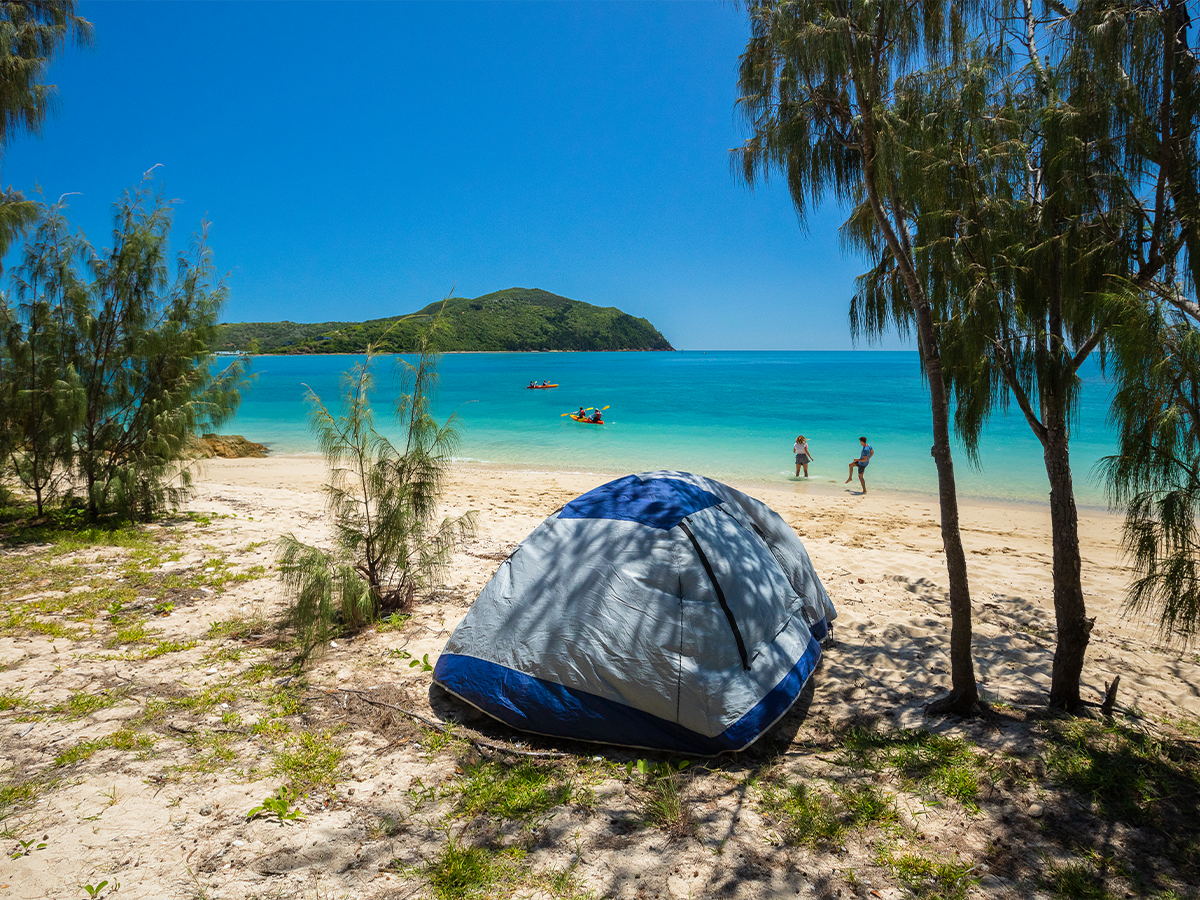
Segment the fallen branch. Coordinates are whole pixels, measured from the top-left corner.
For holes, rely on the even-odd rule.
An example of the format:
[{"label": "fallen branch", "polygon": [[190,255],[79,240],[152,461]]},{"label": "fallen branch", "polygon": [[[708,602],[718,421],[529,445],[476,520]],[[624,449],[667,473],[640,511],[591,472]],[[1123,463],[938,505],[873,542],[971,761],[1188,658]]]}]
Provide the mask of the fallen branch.
[{"label": "fallen branch", "polygon": [[[467,734],[466,739],[482,752],[496,752],[532,758],[565,758],[572,754],[552,751],[525,751],[487,741]],[[367,692],[350,689],[335,689],[336,693],[352,694],[373,705],[401,713],[443,734],[450,733],[450,729],[415,712],[371,698]]]}]

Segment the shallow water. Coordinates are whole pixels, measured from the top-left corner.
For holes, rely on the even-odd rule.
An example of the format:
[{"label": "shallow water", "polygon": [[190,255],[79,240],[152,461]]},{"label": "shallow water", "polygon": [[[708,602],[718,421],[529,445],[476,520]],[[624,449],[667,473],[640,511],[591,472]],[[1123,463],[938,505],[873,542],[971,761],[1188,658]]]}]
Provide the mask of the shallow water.
[{"label": "shallow water", "polygon": [[[870,489],[936,494],[936,472],[929,452],[932,442],[928,400],[916,353],[877,351],[711,352],[687,351],[652,353],[492,353],[447,355],[441,360],[437,416],[456,415],[464,430],[460,458],[568,470],[620,473],[666,468],[692,471],[725,480],[784,483],[794,479],[793,442],[803,432],[815,457],[808,470],[815,481],[840,484],[846,477],[848,461],[859,454],[858,435],[866,435],[877,454],[866,472]],[[350,356],[263,356],[252,360],[257,377],[235,421],[222,427],[286,453],[317,453],[304,398],[307,384],[327,402],[337,402],[340,374],[362,358]],[[980,470],[970,468],[960,445],[955,458],[961,497],[1012,502],[1042,502],[1048,494],[1040,446],[1015,407],[1010,415],[997,413],[984,435]],[[1087,367],[1071,449],[1079,505],[1102,508],[1104,501],[1094,464],[1112,448],[1106,420],[1110,392],[1096,366]],[[376,388],[372,396],[378,426],[386,433],[392,426],[391,407],[397,392],[393,375],[394,357],[375,360]],[[604,427],[577,423],[563,415],[582,406],[606,406]],[[526,390],[534,379],[559,383],[554,390]]]}]

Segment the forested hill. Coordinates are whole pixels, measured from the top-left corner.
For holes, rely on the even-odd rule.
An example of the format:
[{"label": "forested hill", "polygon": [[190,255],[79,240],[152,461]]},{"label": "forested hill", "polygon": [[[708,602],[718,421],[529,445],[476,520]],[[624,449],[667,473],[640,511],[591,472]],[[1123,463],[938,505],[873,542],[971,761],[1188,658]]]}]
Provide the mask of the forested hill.
[{"label": "forested hill", "polygon": [[674,349],[649,321],[626,314],[615,307],[599,307],[536,289],[512,288],[471,299],[457,298],[436,302],[412,314],[358,322],[292,323],[235,323],[220,325],[215,350],[277,354],[348,353],[363,352],[369,343],[376,343],[379,352],[404,352],[414,349],[419,334],[437,320],[435,348],[440,351],[523,351],[556,350],[594,351]]}]

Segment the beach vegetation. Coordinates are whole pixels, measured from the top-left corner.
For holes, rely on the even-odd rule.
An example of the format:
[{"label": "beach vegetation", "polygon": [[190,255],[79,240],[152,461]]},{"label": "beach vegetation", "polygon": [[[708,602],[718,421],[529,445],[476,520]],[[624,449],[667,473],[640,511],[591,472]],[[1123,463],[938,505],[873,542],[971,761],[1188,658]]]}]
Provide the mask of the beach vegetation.
[{"label": "beach vegetation", "polygon": [[[1147,350],[1132,324],[1150,309],[1174,306],[1160,298],[1196,291],[1183,263],[1195,219],[1196,173],[1194,164],[1178,164],[1194,153],[1194,119],[1200,95],[1176,3],[1101,6],[1082,2],[1066,10],[1023,7],[1021,28],[985,53],[909,79],[899,113],[909,124],[904,155],[922,208],[916,240],[919,260],[943,276],[937,283],[945,362],[954,388],[956,425],[972,455],[991,410],[1015,403],[1042,447],[1050,494],[1057,643],[1049,699],[1052,708],[1080,708],[1080,679],[1092,624],[1086,613],[1070,450],[1082,364],[1095,352],[1125,360],[1115,371],[1129,398],[1148,399],[1131,345]],[[1125,459],[1114,468],[1110,491],[1124,500],[1135,499],[1126,486],[1154,452],[1133,443],[1120,442]],[[1116,403],[1117,419],[1145,405]],[[1147,419],[1136,413],[1129,420],[1132,435]]]},{"label": "beach vegetation", "polygon": [[885,849],[880,855],[880,861],[891,869],[902,884],[917,898],[927,898],[931,900],[966,900],[969,893],[978,884],[979,878],[973,875],[973,868],[960,859],[940,859],[914,853],[898,853]]},{"label": "beach vegetation", "polygon": [[396,364],[401,391],[394,412],[401,433],[395,443],[376,430],[369,395],[373,382],[374,348],[343,377],[342,413],[334,414],[310,388],[311,424],[330,471],[324,494],[334,529],[333,547],[328,550],[303,543],[288,533],[277,543],[280,578],[295,598],[287,618],[295,631],[302,659],[341,630],[356,631],[396,612],[405,613],[412,608],[417,590],[432,585],[444,569],[454,548],[475,531],[475,514],[437,519],[437,507],[459,434],[453,415],[440,425],[429,412],[437,377],[437,356],[431,349],[427,332],[420,350],[412,361],[398,356]]},{"label": "beach vegetation", "polygon": [[575,871],[579,862],[578,852],[566,865],[534,871],[526,861],[527,851],[518,846],[496,847],[489,842],[471,842],[466,834],[449,837],[443,850],[424,864],[416,867],[396,866],[402,872],[424,878],[438,900],[465,900],[472,897],[513,896],[549,896],[566,900],[591,900],[595,895],[583,885]]},{"label": "beach vegetation", "polygon": [[1164,300],[1136,306],[1117,329],[1109,365],[1118,387],[1114,394],[1113,413],[1118,435],[1118,452],[1104,461],[1110,502],[1125,509],[1123,541],[1134,575],[1126,600],[1131,614],[1155,619],[1164,637],[1192,641],[1200,631],[1200,497],[1200,403],[1195,390],[1200,381],[1200,315],[1192,319]]},{"label": "beach vegetation", "polygon": [[691,808],[684,796],[685,780],[684,772],[691,764],[686,760],[655,762],[643,759],[627,764],[627,774],[631,777],[635,770],[641,778],[635,781],[632,793],[640,805],[644,822],[678,838],[694,833],[695,825]]},{"label": "beach vegetation", "polygon": [[571,784],[562,779],[559,767],[542,765],[526,760],[513,765],[494,762],[480,762],[467,770],[461,783],[456,784],[454,811],[458,816],[471,817],[484,815],[512,821],[529,821],[546,815],[556,807],[570,803],[573,793]]},{"label": "beach vegetation", "polygon": [[44,773],[25,777],[11,769],[0,779],[0,822],[5,820],[14,813],[20,811],[57,787],[57,779],[48,776]]},{"label": "beach vegetation", "polygon": [[734,153],[734,166],[748,185],[767,180],[772,170],[783,173],[797,214],[804,223],[811,204],[828,197],[855,204],[842,232],[845,243],[874,262],[873,268],[861,277],[849,311],[853,334],[871,339],[893,326],[903,337],[915,329],[929,394],[951,615],[951,690],[931,711],[971,714],[979,702],[971,646],[971,605],[965,553],[962,543],[950,435],[949,378],[943,367],[940,328],[932,294],[941,275],[926,271],[914,250],[920,205],[904,164],[904,123],[897,113],[903,79],[923,66],[937,66],[970,53],[962,9],[952,3],[833,5],[818,1],[750,0],[747,5],[751,35],[740,59],[738,104],[752,134]]},{"label": "beach vegetation", "polygon": [[[44,2],[11,2],[0,5],[0,155],[5,150],[13,137],[23,133],[38,135],[46,117],[54,105],[56,90],[46,79],[50,65],[68,43],[87,48],[94,37],[91,23],[76,14],[76,0],[44,0]],[[15,239],[38,218],[38,208],[19,191],[9,188],[0,193],[0,258],[5,256]]]},{"label": "beach vegetation", "polygon": [[443,851],[424,865],[419,871],[428,881],[435,895],[440,900],[460,900],[480,893],[504,875],[504,868],[495,851],[485,847],[468,845],[461,841],[449,840]]},{"label": "beach vegetation", "polygon": [[813,847],[840,844],[849,832],[875,826],[888,826],[898,822],[899,815],[893,802],[876,788],[869,785],[849,788],[831,788],[817,780],[784,779],[765,779],[761,788],[760,809],[773,824],[782,839],[790,844]]},{"label": "beach vegetation", "polygon": [[291,805],[300,798],[285,785],[279,787],[276,793],[265,798],[261,804],[248,811],[246,815],[247,819],[252,819],[259,815],[274,815],[281,824],[287,821],[293,821],[304,818],[303,812]]},{"label": "beach vegetation", "polygon": [[287,748],[277,754],[273,772],[288,779],[288,783],[295,789],[308,789],[318,787],[330,787],[337,782],[336,774],[342,761],[344,749],[334,732],[326,730],[318,732],[302,731],[287,742]]},{"label": "beach vegetation", "polygon": [[187,444],[197,431],[212,430],[235,411],[246,364],[238,358],[218,372],[209,351],[219,313],[227,297],[227,287],[217,274],[203,226],[190,251],[176,256],[174,279],[168,244],[173,219],[171,202],[152,190],[149,172],[141,187],[127,193],[115,206],[112,248],[98,253],[84,237],[71,231],[62,202],[38,208],[37,226],[10,278],[14,289],[0,296],[0,422],[5,436],[4,470],[33,492],[40,516],[49,498],[61,495],[68,508],[82,508],[91,522],[109,515],[130,521],[143,520],[180,501],[188,489]]},{"label": "beach vegetation", "polygon": [[872,770],[888,768],[898,772],[907,786],[918,786],[956,800],[969,810],[976,811],[979,792],[979,779],[987,766],[964,739],[935,734],[923,729],[887,731],[853,726],[842,738],[838,758],[841,765]]},{"label": "beach vegetation", "polygon": [[851,332],[872,340],[891,329],[915,333],[930,392],[952,610],[952,692],[938,710],[966,709],[976,694],[967,673],[970,609],[961,557],[945,423],[949,407],[970,461],[978,461],[978,441],[993,410],[1015,404],[1041,445],[1050,493],[1057,644],[1048,700],[1051,708],[1079,709],[1082,670],[1093,621],[1086,614],[1070,448],[1082,366],[1094,353],[1116,362],[1118,451],[1109,468],[1109,494],[1130,509],[1125,539],[1139,573],[1129,597],[1134,609],[1156,610],[1166,631],[1190,636],[1200,616],[1200,574],[1195,510],[1200,503],[1200,451],[1196,440],[1194,331],[1200,319],[1196,296],[1200,177],[1195,136],[1200,84],[1182,3],[1017,6],[1018,28],[1010,29],[1004,4],[849,5],[764,1],[748,3],[752,36],[742,57],[740,102],[753,135],[738,151],[743,177],[752,184],[775,169],[784,172],[801,217],[812,200],[831,195],[856,204],[842,230],[843,242],[870,261],[850,306]]},{"label": "beach vegetation", "polygon": [[1154,825],[1162,829],[1168,847],[1182,840],[1195,842],[1196,836],[1178,825],[1185,810],[1200,804],[1200,761],[1186,742],[1168,740],[1132,725],[1083,719],[1076,721],[1047,723],[1046,765],[1050,774],[1058,783],[1084,797],[1099,814],[1134,825]]}]

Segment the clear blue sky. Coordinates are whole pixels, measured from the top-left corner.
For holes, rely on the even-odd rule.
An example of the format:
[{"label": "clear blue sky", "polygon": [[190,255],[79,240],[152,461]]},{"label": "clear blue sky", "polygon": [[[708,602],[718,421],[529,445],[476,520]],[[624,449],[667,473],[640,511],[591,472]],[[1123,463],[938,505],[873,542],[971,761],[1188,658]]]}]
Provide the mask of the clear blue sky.
[{"label": "clear blue sky", "polygon": [[49,73],[60,99],[40,138],[17,137],[5,153],[0,180],[28,193],[38,184],[50,201],[70,191],[71,219],[98,245],[109,246],[110,205],[157,163],[168,195],[179,199],[174,240],[179,247],[206,217],[219,268],[229,271],[228,321],[364,319],[409,312],[448,293],[471,297],[512,286],[535,287],[649,318],[679,349],[840,349],[852,347],[846,313],[860,261],[842,256],[837,243],[838,210],[822,208],[802,233],[781,180],[749,191],[731,172],[728,149],[742,143],[745,130],[734,108],[736,64],[747,35],[743,12],[719,2],[400,3],[312,2],[83,2],[79,11],[96,26],[93,50],[68,49]]}]

